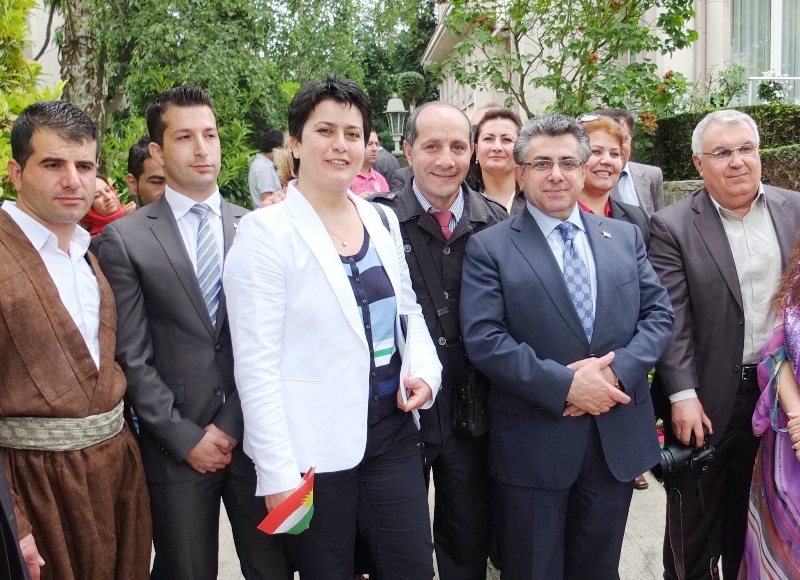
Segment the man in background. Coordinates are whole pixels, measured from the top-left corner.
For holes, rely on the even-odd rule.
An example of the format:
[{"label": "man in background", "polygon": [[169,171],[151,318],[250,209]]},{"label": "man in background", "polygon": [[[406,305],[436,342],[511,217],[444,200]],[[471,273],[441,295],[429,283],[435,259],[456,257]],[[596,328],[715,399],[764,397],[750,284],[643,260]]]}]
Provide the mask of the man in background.
[{"label": "man in background", "polygon": [[249,189],[254,210],[258,208],[262,201],[277,191],[281,191],[283,187],[279,178],[273,161],[275,149],[282,147],[284,138],[283,133],[278,130],[270,130],[263,135],[259,143],[259,151],[250,164],[248,176]]},{"label": "man in background", "polygon": [[373,167],[377,159],[380,147],[380,142],[376,132],[372,131],[366,146],[363,164],[360,170],[349,187],[351,192],[362,197],[377,193],[389,191],[389,186],[384,176],[377,172]]},{"label": "man in background", "polygon": [[145,134],[129,149],[128,162],[128,172],[126,176],[126,182],[131,193],[135,200],[138,207],[142,207],[151,203],[163,195],[165,188],[165,181],[163,169],[151,156],[149,150],[149,144],[151,140],[149,134]]}]

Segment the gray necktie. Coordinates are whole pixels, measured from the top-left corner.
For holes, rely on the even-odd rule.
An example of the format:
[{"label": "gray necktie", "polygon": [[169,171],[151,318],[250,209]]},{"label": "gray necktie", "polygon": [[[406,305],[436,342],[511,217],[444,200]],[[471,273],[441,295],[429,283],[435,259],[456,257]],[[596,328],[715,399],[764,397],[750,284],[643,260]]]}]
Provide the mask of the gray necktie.
[{"label": "gray necktie", "polygon": [[219,255],[216,241],[207,218],[210,207],[205,204],[195,204],[190,211],[199,217],[197,240],[197,275],[200,288],[212,325],[216,325],[221,287],[221,272]]},{"label": "gray necktie", "polygon": [[590,281],[587,267],[576,250],[574,240],[576,226],[569,222],[563,222],[557,226],[564,242],[563,259],[563,273],[569,293],[575,306],[588,340],[591,341],[593,328],[594,315]]}]

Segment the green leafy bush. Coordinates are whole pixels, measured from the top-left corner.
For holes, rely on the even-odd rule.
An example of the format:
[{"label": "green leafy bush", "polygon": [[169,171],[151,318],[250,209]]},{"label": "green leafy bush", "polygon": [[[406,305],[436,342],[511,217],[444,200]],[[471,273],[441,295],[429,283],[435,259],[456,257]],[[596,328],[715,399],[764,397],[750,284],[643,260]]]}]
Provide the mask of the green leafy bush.
[{"label": "green leafy bush", "polygon": [[27,107],[37,101],[58,99],[64,87],[64,82],[60,81],[52,88],[38,86],[38,78],[42,68],[39,64],[24,58],[24,48],[28,44],[30,31],[25,16],[35,5],[34,0],[0,0],[0,68],[0,185],[0,198],[15,199],[16,195],[7,173],[8,162],[11,157],[10,130],[18,115]]},{"label": "green leafy bush", "polygon": [[775,186],[800,192],[800,145],[794,144],[761,151],[762,169],[762,181]]},{"label": "green leafy bush", "polygon": [[[694,128],[703,117],[714,110],[709,108],[680,114],[659,119],[653,145],[653,163],[661,167],[666,180],[697,179],[697,173],[692,161],[691,138]],[[769,149],[800,143],[800,105],[780,103],[776,104],[755,105],[736,108],[752,116],[759,128],[762,155]]]}]

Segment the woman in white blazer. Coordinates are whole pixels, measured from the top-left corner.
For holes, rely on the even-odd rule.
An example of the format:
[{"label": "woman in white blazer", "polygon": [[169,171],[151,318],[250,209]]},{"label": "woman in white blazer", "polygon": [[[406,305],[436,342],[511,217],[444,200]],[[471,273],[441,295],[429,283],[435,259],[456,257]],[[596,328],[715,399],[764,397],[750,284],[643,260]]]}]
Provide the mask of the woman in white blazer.
[{"label": "woman in white blazer", "polygon": [[374,207],[347,190],[362,162],[371,127],[369,99],[356,84],[336,77],[303,86],[288,108],[291,145],[298,179],[289,186],[285,201],[249,214],[242,220],[225,264],[224,285],[233,340],[236,380],[245,420],[244,449],[254,460],[258,478],[256,494],[264,496],[269,511],[297,488],[303,472],[315,466],[314,515],[307,530],[296,536],[284,536],[284,543],[303,579],[353,579],[353,548],[357,528],[367,541],[380,578],[431,579],[433,572],[428,506],[412,410],[430,407],[440,386],[441,367],[411,286],[396,215],[388,211],[388,231]]}]

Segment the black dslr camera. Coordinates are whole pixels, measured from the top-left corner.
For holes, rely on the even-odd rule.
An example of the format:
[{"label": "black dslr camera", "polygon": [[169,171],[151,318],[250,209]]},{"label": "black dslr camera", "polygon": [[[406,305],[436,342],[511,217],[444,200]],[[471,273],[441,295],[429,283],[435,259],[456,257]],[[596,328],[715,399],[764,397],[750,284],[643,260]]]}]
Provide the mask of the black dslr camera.
[{"label": "black dslr camera", "polygon": [[661,450],[661,454],[659,464],[653,467],[651,471],[659,481],[663,481],[665,476],[681,471],[688,467],[691,471],[700,472],[706,470],[715,457],[715,449],[709,442],[708,431],[704,428],[704,444],[701,448],[696,447],[696,442],[693,434],[688,446],[678,443],[670,445]]}]

